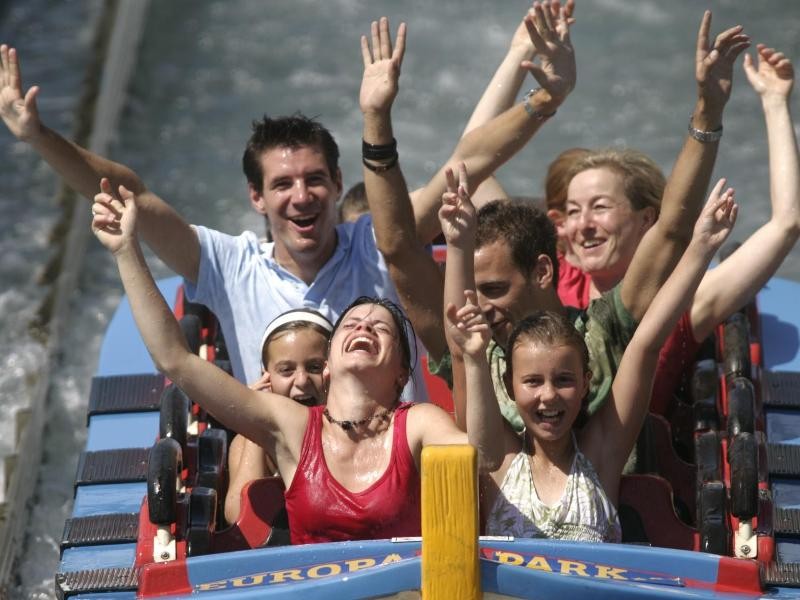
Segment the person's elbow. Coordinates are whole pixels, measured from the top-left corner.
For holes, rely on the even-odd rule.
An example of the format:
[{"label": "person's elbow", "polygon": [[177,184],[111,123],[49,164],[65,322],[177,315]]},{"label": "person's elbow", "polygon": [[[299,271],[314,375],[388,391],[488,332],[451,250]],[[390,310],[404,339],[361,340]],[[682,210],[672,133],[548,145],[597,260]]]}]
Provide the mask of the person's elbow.
[{"label": "person's elbow", "polygon": [[158,371],[180,386],[180,382],[185,378],[185,374],[189,368],[189,362],[193,356],[186,348],[176,348],[178,349],[167,351],[163,351],[156,353],[150,352],[151,358]]},{"label": "person's elbow", "polygon": [[781,228],[784,238],[791,240],[794,244],[800,237],[800,210],[794,210],[789,214],[781,216],[773,220],[776,225]]}]

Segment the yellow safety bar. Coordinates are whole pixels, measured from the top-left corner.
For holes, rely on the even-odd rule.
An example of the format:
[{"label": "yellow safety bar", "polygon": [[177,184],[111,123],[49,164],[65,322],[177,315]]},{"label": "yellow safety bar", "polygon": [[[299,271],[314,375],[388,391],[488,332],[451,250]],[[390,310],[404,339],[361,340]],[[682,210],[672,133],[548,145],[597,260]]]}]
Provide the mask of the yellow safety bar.
[{"label": "yellow safety bar", "polygon": [[422,453],[422,490],[421,494],[422,514],[422,563],[421,588],[423,600],[477,600],[482,597],[479,567],[478,544],[479,529],[476,450],[470,445],[454,445],[450,446],[427,446]]}]

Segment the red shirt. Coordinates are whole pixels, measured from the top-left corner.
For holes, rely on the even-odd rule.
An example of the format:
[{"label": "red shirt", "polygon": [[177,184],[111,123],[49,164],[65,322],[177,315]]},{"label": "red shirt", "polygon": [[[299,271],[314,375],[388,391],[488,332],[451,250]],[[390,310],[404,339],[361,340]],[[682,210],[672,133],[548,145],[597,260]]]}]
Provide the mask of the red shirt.
[{"label": "red shirt", "polygon": [[557,291],[559,298],[564,305],[584,309],[588,307],[590,301],[589,296],[591,281],[591,277],[580,269],[567,261],[564,254],[559,253],[557,257],[559,273]]},{"label": "red shirt", "polygon": [[350,492],[332,477],[325,460],[321,440],[323,406],[312,407],[303,441],[299,463],[292,483],[285,495],[292,544],[299,544],[366,539],[378,539],[421,535],[420,490],[420,478],[407,442],[406,431],[407,413],[413,403],[400,403],[394,415],[392,450],[389,464],[382,476],[362,492]]},{"label": "red shirt", "polygon": [[692,330],[690,315],[690,311],[685,311],[660,351],[651,398],[650,410],[654,413],[666,416],[671,405],[675,394],[686,373],[689,373],[701,344],[695,340]]}]

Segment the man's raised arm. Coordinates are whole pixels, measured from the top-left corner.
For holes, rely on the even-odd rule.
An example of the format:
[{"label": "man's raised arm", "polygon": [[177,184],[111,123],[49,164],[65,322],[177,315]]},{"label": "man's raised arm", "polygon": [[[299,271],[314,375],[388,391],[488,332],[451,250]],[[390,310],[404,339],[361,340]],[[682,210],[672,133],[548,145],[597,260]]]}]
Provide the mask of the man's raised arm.
[{"label": "man's raised arm", "polygon": [[702,207],[712,172],[722,131],[722,114],[731,92],[733,64],[741,52],[749,46],[749,38],[743,34],[741,26],[735,26],[719,34],[711,47],[709,43],[711,12],[705,11],[698,34],[695,65],[698,99],[689,121],[689,132],[665,187],[659,218],[643,238],[623,280],[621,294],[623,303],[637,321],[641,319],[655,295],[674,268],[691,238],[693,227]]},{"label": "man's raised arm", "polygon": [[384,18],[371,25],[371,46],[366,37],[362,35],[361,44],[364,72],[359,99],[364,118],[363,143],[364,182],[378,246],[385,259],[402,305],[429,354],[436,360],[440,360],[446,349],[442,323],[442,277],[438,267],[422,244],[417,240],[413,214],[406,184],[398,162],[398,155],[391,122],[391,107],[398,90],[398,81],[405,47],[406,27],[403,23],[398,29],[396,43],[392,49],[388,19]]},{"label": "man's raised arm", "polygon": [[105,179],[103,191],[108,192],[123,185],[137,195],[140,205],[140,232],[145,242],[172,270],[191,281],[197,281],[200,251],[196,233],[173,208],[147,189],[140,177],[130,168],[97,155],[67,140],[41,123],[36,103],[39,87],[34,85],[24,94],[17,51],[4,44],[0,48],[0,115],[11,133],[18,139],[29,144],[70,187],[92,202],[98,191],[98,181]]}]

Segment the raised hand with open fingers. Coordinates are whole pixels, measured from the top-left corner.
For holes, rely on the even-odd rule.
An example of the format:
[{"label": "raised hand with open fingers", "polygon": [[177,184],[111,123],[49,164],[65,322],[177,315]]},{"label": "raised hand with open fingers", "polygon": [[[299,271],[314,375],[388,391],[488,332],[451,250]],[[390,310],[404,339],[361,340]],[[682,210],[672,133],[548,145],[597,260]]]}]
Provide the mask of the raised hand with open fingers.
[{"label": "raised hand with open fingers", "polygon": [[93,218],[92,225],[92,231],[101,243],[113,254],[117,253],[130,247],[132,243],[136,244],[136,204],[133,192],[120,185],[117,194],[111,192],[110,187],[106,179],[105,190],[96,195],[92,207]]},{"label": "raised hand with open fingers", "polygon": [[439,217],[443,234],[448,245],[459,247],[467,247],[471,253],[474,242],[476,223],[476,212],[468,191],[468,178],[465,164],[461,162],[458,168],[458,180],[457,184],[453,171],[449,167],[446,171],[447,183],[447,190],[442,197],[442,205],[439,211]]},{"label": "raised hand with open fingers", "polygon": [[[535,51],[526,23],[526,18],[523,18],[513,35],[510,45],[512,47],[519,47],[527,49],[533,55]],[[548,4],[552,20],[557,20],[562,9],[565,11],[568,25],[572,25],[575,21],[574,15],[575,4],[574,0],[568,0],[564,3],[563,7],[560,0],[553,0]]]},{"label": "raised hand with open fingers", "polygon": [[738,211],[738,207],[735,201],[735,190],[729,187],[725,189],[726,178],[721,178],[710,192],[708,199],[695,225],[693,240],[702,244],[713,251],[717,250],[724,242],[734,227]]},{"label": "raised hand with open fingers", "polygon": [[15,49],[3,44],[0,48],[0,117],[14,136],[23,141],[29,141],[41,130],[41,124],[36,103],[36,97],[39,91],[38,86],[33,86],[23,94],[23,90],[17,53]]},{"label": "raised hand with open fingers", "polygon": [[743,27],[739,25],[730,28],[717,35],[712,46],[710,43],[711,11],[707,10],[703,16],[698,33],[696,53],[696,79],[698,86],[698,95],[713,108],[721,110],[729,99],[732,87],[733,65],[738,57],[750,44],[750,39],[743,31]]},{"label": "raised hand with open fingers", "polygon": [[794,71],[792,63],[784,54],[762,44],[757,44],[758,63],[756,67],[750,54],[745,54],[743,66],[749,82],[756,92],[763,97],[772,96],[779,97],[784,99],[789,97],[794,83]]},{"label": "raised hand with open fingers", "polygon": [[371,22],[371,45],[366,36],[361,36],[361,46],[364,70],[359,98],[361,110],[365,113],[382,113],[390,110],[399,88],[398,83],[405,49],[406,23],[401,23],[397,32],[396,42],[392,45],[388,17],[382,17],[379,22]]},{"label": "raised hand with open fingers", "polygon": [[570,40],[569,29],[571,20],[567,13],[567,7],[560,7],[557,16],[553,15],[550,2],[535,2],[525,18],[524,22],[535,50],[535,61],[522,61],[521,66],[529,71],[543,89],[547,91],[555,103],[561,103],[574,88],[576,80],[576,66],[574,50]]}]

